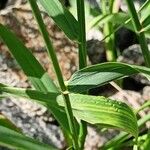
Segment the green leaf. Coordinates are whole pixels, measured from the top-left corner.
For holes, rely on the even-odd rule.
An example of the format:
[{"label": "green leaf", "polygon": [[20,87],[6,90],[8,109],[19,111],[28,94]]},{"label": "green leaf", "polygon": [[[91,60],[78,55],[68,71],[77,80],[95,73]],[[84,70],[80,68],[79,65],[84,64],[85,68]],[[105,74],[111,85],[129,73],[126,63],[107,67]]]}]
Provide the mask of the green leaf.
[{"label": "green leaf", "polygon": [[142,33],[143,31],[146,32],[150,32],[150,14],[142,23],[143,28],[142,29]]},{"label": "green leaf", "polygon": [[[108,126],[118,128],[122,130],[126,131],[130,133],[134,136],[137,137],[138,131],[136,116],[135,115],[130,107],[124,103],[112,100],[104,97],[98,96],[93,96],[78,94],[70,94],[71,104],[73,111],[75,117],[79,119],[83,120],[92,124],[99,124]],[[57,102],[60,104],[58,105],[64,106],[63,102],[61,97],[59,96],[57,100]]]},{"label": "green leaf", "polygon": [[[38,103],[39,103],[44,106],[48,108],[48,109],[52,111],[53,115],[59,120],[57,120],[66,132],[69,134],[69,126],[68,126],[66,114],[64,110],[61,110],[60,106],[58,105],[56,101],[55,102],[57,95],[58,97],[58,93],[47,92],[47,93],[39,91],[40,92],[38,92],[34,90],[30,90],[26,89],[26,90],[20,88],[16,88],[10,87],[6,85],[0,83],[0,92],[7,92],[5,93],[14,94],[12,95],[23,97],[29,99],[33,99]],[[8,97],[8,95],[4,95],[4,93],[3,94],[3,96]]]},{"label": "green leaf", "polygon": [[16,132],[12,130],[2,126],[0,126],[0,145],[13,149],[22,150],[55,150],[57,149],[52,146],[48,145],[47,145],[37,141],[37,140],[32,139]]},{"label": "green leaf", "polygon": [[[73,111],[74,116],[78,119],[83,120],[92,124],[100,124],[105,125],[108,127],[115,127],[120,129],[126,131],[136,137],[137,137],[138,131],[136,117],[132,110],[129,106],[124,103],[112,100],[99,96],[93,96],[77,94],[69,94]],[[42,92],[30,90],[26,90],[15,88],[8,87],[0,85],[0,90],[1,92],[5,92],[16,96],[20,96],[26,98],[38,101],[43,102],[48,106],[50,105],[56,108],[56,104],[59,105],[59,109],[64,110],[64,106],[65,106],[62,95],[56,97],[58,98],[52,100],[51,97],[51,93],[46,93],[46,94]]]},{"label": "green leaf", "polygon": [[149,15],[150,5],[150,1],[148,0],[142,5],[142,7],[140,9],[141,18],[141,22],[147,18],[150,14]]},{"label": "green leaf", "polygon": [[[15,58],[23,70],[24,72],[28,77],[31,82],[35,88],[37,90],[41,91],[45,93],[50,92],[58,94],[59,92],[57,88],[52,81],[49,76],[29,50],[25,47],[21,41],[11,32],[5,27],[4,26],[0,24],[0,37],[6,44],[8,46],[9,50]],[[66,128],[66,132],[69,132],[69,128],[67,125],[67,118],[65,113],[60,111],[59,109],[54,108],[50,106],[50,110],[56,119],[65,130]],[[49,100],[50,102],[50,99]]]},{"label": "green leaf", "polygon": [[72,40],[77,40],[78,38],[78,23],[77,21],[73,16],[59,1],[60,0],[38,0],[48,14],[55,22],[64,32],[68,37],[69,38]]},{"label": "green leaf", "polygon": [[97,25],[101,25],[100,26],[106,23],[110,22],[116,24],[114,25],[118,24],[122,24],[126,22],[130,17],[128,14],[121,12],[117,13],[113,13],[104,15],[100,15],[94,18],[89,24],[89,28],[91,28]]},{"label": "green leaf", "polygon": [[74,92],[81,92],[89,90],[89,89],[97,87],[108,83],[114,80],[115,80],[129,76],[134,74],[141,73],[147,77],[150,77],[150,69],[146,67],[144,67],[132,65],[122,63],[114,62],[110,62],[106,63],[102,63],[97,65],[90,66],[76,72],[71,78],[68,83],[68,85],[69,91]]},{"label": "green leaf", "polygon": [[149,150],[150,146],[150,131],[148,134],[147,132],[147,137],[143,145],[143,150]]},{"label": "green leaf", "polygon": [[15,126],[12,122],[9,122],[11,121],[7,119],[4,115],[0,114],[0,126],[3,126],[13,130],[21,133],[21,130]]},{"label": "green leaf", "polygon": [[28,77],[36,89],[40,90],[44,92],[48,91],[50,92],[54,92],[58,93],[58,89],[57,88],[54,84],[52,80],[51,80],[46,72],[42,67],[40,64],[32,54],[16,36],[5,27],[4,26],[0,24],[0,37],[5,43],[8,46],[9,50],[14,57],[17,61],[23,70],[24,72]]}]

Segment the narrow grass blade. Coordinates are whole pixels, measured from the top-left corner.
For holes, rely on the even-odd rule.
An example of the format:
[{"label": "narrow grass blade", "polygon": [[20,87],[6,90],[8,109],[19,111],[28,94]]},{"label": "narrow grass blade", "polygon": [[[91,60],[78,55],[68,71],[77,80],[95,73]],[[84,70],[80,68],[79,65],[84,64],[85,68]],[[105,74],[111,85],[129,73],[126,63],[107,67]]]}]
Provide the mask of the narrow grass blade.
[{"label": "narrow grass blade", "polygon": [[[1,84],[0,85],[0,92],[4,92],[11,94],[13,94],[15,96],[23,97],[29,99],[34,99],[35,101],[36,102],[48,108],[48,110],[50,110],[56,118],[59,123],[68,134],[70,133],[69,130],[69,128],[66,114],[64,110],[58,105],[56,101],[56,97],[58,96],[58,93],[54,93],[50,92],[47,93],[39,91],[39,92],[34,90],[30,90],[26,89],[26,90],[19,88],[8,87],[7,85]],[[8,97],[8,95],[6,95],[3,93],[3,96]]]},{"label": "narrow grass blade", "polygon": [[[58,94],[59,92],[57,88],[50,78],[49,76],[29,50],[25,47],[21,41],[11,32],[5,27],[4,26],[0,24],[0,38],[5,42],[9,49],[9,50],[15,58],[23,70],[24,72],[28,77],[31,82],[35,88],[37,90],[41,91],[45,93],[49,92]],[[65,128],[67,133],[68,133],[69,129],[67,125],[67,118],[65,113],[63,111],[63,113],[58,109],[55,108],[50,106],[49,108],[52,113],[61,126]],[[49,101],[51,100],[50,98]],[[63,114],[63,119],[62,117]]]},{"label": "narrow grass blade", "polygon": [[142,6],[140,10],[141,14],[141,21],[145,20],[150,14],[149,12],[150,10],[150,1],[148,0],[142,5]]},{"label": "narrow grass blade", "polygon": [[13,149],[22,150],[55,150],[57,149],[52,146],[48,145],[47,145],[30,138],[16,132],[12,130],[2,126],[0,126],[0,145]]},{"label": "narrow grass blade", "polygon": [[78,38],[78,23],[77,21],[73,16],[59,1],[60,0],[38,0],[50,17],[52,17],[52,18],[59,27],[63,30],[66,35],[67,36],[72,40],[77,40]]},{"label": "narrow grass blade", "polygon": [[82,92],[108,83],[114,80],[115,80],[129,76],[134,74],[141,73],[147,77],[150,77],[150,69],[146,67],[144,67],[132,65],[121,63],[115,62],[112,62],[108,63],[104,63],[88,67],[76,72],[71,78],[68,83],[68,85],[69,91],[74,92]]},{"label": "narrow grass blade", "polygon": [[72,137],[73,145],[75,149],[78,149],[77,134],[77,130],[79,129],[76,129],[78,125],[75,122],[72,111],[71,107],[70,102],[69,96],[67,94],[63,94],[63,92],[67,90],[66,86],[65,85],[61,70],[59,64],[58,60],[57,59],[56,53],[54,49],[48,33],[44,23],[37,4],[36,5],[36,1],[30,0],[28,0],[32,9],[34,15],[37,22],[42,35],[47,48],[48,53],[50,56],[57,78],[58,82],[64,98],[65,104],[66,102],[66,106],[65,108],[68,121],[71,135]]},{"label": "narrow grass blade", "polygon": [[5,27],[4,26],[0,24],[0,37],[5,43],[8,46],[9,50],[14,57],[17,61],[23,70],[24,72],[28,77],[36,89],[40,90],[44,92],[48,91],[50,92],[54,92],[58,93],[58,91],[52,80],[50,78],[46,72],[42,67],[40,64],[32,54],[23,44],[14,34]]},{"label": "narrow grass blade", "polygon": [[149,150],[150,146],[150,130],[148,134],[147,132],[147,138],[143,145],[143,150]]},{"label": "narrow grass blade", "polygon": [[0,126],[4,126],[5,127],[13,130],[21,133],[21,129],[18,128],[4,116],[5,115],[0,114]]},{"label": "narrow grass blade", "polygon": [[102,15],[100,15],[94,18],[89,24],[88,28],[91,28],[98,25],[101,26],[105,23],[106,23],[110,22],[116,24],[114,25],[119,24],[121,24],[127,21],[130,17],[129,15],[125,13],[120,12],[118,13],[114,13]]},{"label": "narrow grass blade", "polygon": [[[97,96],[93,96],[78,94],[69,94],[70,100],[71,98],[71,103],[73,111],[74,116],[78,119],[83,120],[92,124],[99,124],[106,125],[106,127],[113,127],[118,128],[132,134],[133,136],[137,137],[138,133],[137,122],[136,117],[132,110],[129,106],[124,103],[108,99],[103,97]],[[43,102],[48,105],[49,104],[50,105],[54,107],[56,106],[56,102],[58,106],[59,104],[59,109],[63,110],[65,106],[62,95],[56,97],[58,98],[49,101],[51,94],[46,94],[38,91],[28,90],[21,90],[16,88],[12,88],[4,86],[0,86],[0,90],[1,92],[5,92],[16,96],[19,96],[30,99]],[[48,104],[47,103],[48,100]]]}]

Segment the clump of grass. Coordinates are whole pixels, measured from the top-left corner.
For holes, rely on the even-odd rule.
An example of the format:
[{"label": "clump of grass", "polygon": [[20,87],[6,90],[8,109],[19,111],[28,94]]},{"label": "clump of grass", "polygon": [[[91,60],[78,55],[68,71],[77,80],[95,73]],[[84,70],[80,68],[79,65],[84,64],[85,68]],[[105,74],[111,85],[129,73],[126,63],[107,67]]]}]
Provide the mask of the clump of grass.
[{"label": "clump of grass", "polygon": [[[67,83],[65,84],[53,45],[51,41],[36,1],[32,0],[28,0],[32,9],[35,18],[38,24],[39,28],[47,49],[47,52],[52,62],[59,85],[59,88],[54,84],[51,78],[29,50],[24,45],[8,28],[0,24],[0,37],[7,46],[8,46],[9,50],[16,60],[33,85],[35,89],[24,89],[12,87],[0,83],[0,88],[1,98],[10,96],[10,95],[22,97],[35,101],[47,107],[52,113],[62,128],[68,144],[68,149],[80,150],[84,149],[85,138],[87,133],[87,123],[95,124],[100,124],[106,127],[114,127],[119,129],[125,131],[104,145],[102,149],[114,148],[113,149],[120,147],[128,142],[134,149],[138,147],[139,138],[138,135],[139,129],[146,121],[150,119],[150,115],[147,115],[143,118],[137,121],[136,114],[127,104],[109,99],[105,97],[88,95],[88,90],[108,83],[124,77],[139,73],[143,73],[146,77],[150,77],[150,68],[116,62],[110,62],[116,60],[116,53],[114,41],[114,32],[117,30],[114,25],[118,24],[117,18],[114,20],[111,18],[124,16],[113,8],[115,1],[110,1],[108,8],[109,8],[108,14],[106,10],[107,5],[103,0],[103,9],[100,18],[95,25],[101,23],[101,21],[106,24],[107,30],[104,30],[106,38],[105,37],[106,47],[108,47],[107,54],[109,62],[95,65],[87,66],[86,37],[84,2],[84,0],[77,0],[77,19],[71,14],[65,6],[61,4],[59,0],[38,0],[48,14],[66,35],[69,39],[78,43],[79,61],[79,70],[75,72]],[[27,150],[32,149],[38,149],[42,150],[57,149],[52,145],[46,145],[23,135],[15,127],[10,124],[12,123],[1,115],[0,118],[0,145],[15,149],[23,149]],[[124,15],[127,19],[125,22],[120,22],[120,26],[126,26],[134,31],[138,34],[139,40],[145,61],[148,67],[150,66],[149,52],[146,41],[145,35],[149,30],[149,24],[145,23],[149,16],[145,17],[142,23],[139,20],[138,14],[135,9],[133,2],[126,0],[130,14]],[[142,7],[141,11],[146,11],[150,4],[146,1]],[[145,139],[146,144],[143,144],[145,148],[149,146],[149,138]],[[150,105],[145,105],[139,109],[139,111]],[[127,23],[132,19],[132,25]],[[148,132],[145,136],[149,137]]]}]

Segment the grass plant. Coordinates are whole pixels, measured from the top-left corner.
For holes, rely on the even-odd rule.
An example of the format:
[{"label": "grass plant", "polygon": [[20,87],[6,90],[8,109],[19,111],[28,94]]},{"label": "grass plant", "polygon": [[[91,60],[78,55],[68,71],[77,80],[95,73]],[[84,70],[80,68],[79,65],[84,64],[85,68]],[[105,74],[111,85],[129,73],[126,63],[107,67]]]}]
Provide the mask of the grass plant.
[{"label": "grass plant", "polygon": [[[126,1],[130,14],[126,14],[118,12],[118,8],[115,8],[116,4],[116,0],[112,0],[106,5],[106,1],[102,0],[100,4],[103,4],[102,10],[102,14],[92,21],[94,26],[98,25],[99,26],[104,25],[105,44],[108,49],[106,52],[107,56],[109,62],[87,66],[86,33],[86,21],[84,7],[84,0],[76,0],[77,8],[77,20],[70,12],[59,0],[28,0],[42,36],[50,59],[53,65],[54,70],[59,84],[57,86],[29,49],[25,47],[23,42],[11,31],[4,25],[0,24],[0,38],[7,46],[10,52],[21,67],[28,79],[33,85],[34,89],[30,88],[25,89],[13,87],[0,83],[0,100],[10,96],[21,97],[34,101],[46,107],[53,115],[60,125],[65,135],[68,149],[77,150],[83,150],[84,148],[85,138],[87,134],[87,123],[95,125],[101,125],[106,128],[116,128],[121,131],[121,133],[103,145],[102,149],[120,149],[124,144],[131,144],[133,149],[137,149],[143,146],[146,150],[150,144],[149,136],[149,132],[142,136],[141,135],[140,128],[150,119],[150,115],[148,113],[144,118],[137,119],[136,115],[142,110],[150,106],[148,102],[136,111],[125,103],[116,100],[112,100],[106,97],[100,96],[94,96],[88,95],[88,90],[107,84],[112,81],[120,79],[136,74],[141,73],[146,77],[150,78],[150,56],[147,43],[146,38],[150,33],[150,22],[148,23],[150,16],[149,14],[142,19],[142,14],[147,12],[150,7],[150,2],[146,1],[141,8],[140,12],[136,12],[133,1],[127,0]],[[41,12],[39,8],[38,3],[42,6],[45,11],[52,18],[56,24],[65,34],[69,39],[77,43],[78,43],[79,63],[79,67],[78,69],[65,84],[61,70],[54,47],[42,18]],[[114,40],[114,33],[120,26],[124,26],[132,30],[137,33],[145,62],[147,66],[139,66],[116,62],[116,50]],[[0,145],[13,149],[34,150],[56,150],[57,148],[52,145],[45,144],[25,136],[6,118],[0,113]],[[141,137],[146,137],[143,145],[139,145]],[[124,21],[121,21],[117,18],[120,18]]]}]

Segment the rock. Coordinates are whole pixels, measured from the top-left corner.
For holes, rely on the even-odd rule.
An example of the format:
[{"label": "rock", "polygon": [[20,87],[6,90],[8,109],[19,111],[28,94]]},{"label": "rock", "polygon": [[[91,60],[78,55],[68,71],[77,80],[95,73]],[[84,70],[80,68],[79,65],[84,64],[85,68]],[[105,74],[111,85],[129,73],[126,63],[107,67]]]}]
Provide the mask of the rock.
[{"label": "rock", "polygon": [[[51,144],[60,149],[64,148],[66,144],[64,138],[63,134],[59,126],[55,124],[54,120],[50,114],[46,109],[47,108],[40,107],[39,105],[32,103],[31,102],[20,98],[16,99],[11,97],[3,100],[0,103],[0,112],[10,120],[18,127],[22,129],[22,132],[26,135],[35,139],[37,139],[42,142],[49,144]],[[47,119],[43,118],[46,117],[47,117]],[[33,111],[32,109],[33,107]]]},{"label": "rock", "polygon": [[21,3],[25,1],[26,0],[1,0],[0,3],[0,15],[5,15],[10,12],[12,12],[12,9],[15,8],[19,7]]},{"label": "rock", "polygon": [[146,86],[143,88],[142,95],[143,99],[148,100],[150,100],[150,86]]},{"label": "rock", "polygon": [[[120,56],[118,57],[117,61],[126,63],[135,65],[144,66],[145,66],[145,64],[143,56],[141,50],[140,45],[136,44],[134,45],[133,45],[124,50]],[[133,79],[134,79],[133,84],[138,84],[136,85],[140,84],[139,85],[141,84],[141,87],[146,85],[150,85],[150,82],[146,77],[139,73],[139,74],[131,76],[129,77]],[[128,86],[127,82],[131,82],[126,80],[126,84],[129,88],[129,84]],[[150,49],[150,45],[148,45],[149,47]]]},{"label": "rock", "polygon": [[89,59],[90,60],[92,64],[96,64],[98,63],[105,62],[106,60],[106,56],[105,52],[104,43],[98,40],[96,40],[92,39],[92,40],[87,41],[87,51]]},{"label": "rock", "polygon": [[136,33],[124,27],[122,27],[116,31],[115,36],[115,40],[116,46],[121,52],[125,49],[134,44],[138,44],[137,35],[135,34]]}]

